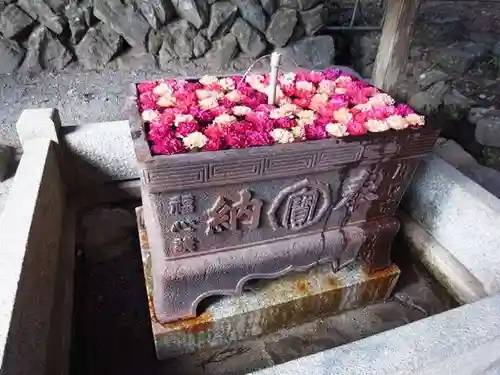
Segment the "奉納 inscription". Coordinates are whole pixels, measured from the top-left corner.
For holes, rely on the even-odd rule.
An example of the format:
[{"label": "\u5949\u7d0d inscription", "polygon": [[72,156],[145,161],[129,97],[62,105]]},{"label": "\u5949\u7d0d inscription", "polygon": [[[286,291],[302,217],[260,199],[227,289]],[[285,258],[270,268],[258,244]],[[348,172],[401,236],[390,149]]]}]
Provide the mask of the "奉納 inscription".
[{"label": "\u5949\u7d0d inscription", "polygon": [[238,192],[236,196],[222,195],[218,197],[213,207],[208,210],[208,217],[206,231],[207,234],[221,232],[225,230],[254,229],[259,226],[261,210],[263,204],[262,200],[256,198],[252,198],[251,192],[245,189]]},{"label": "\u5949\u7d0d inscription", "polygon": [[168,203],[169,205],[169,213],[173,215],[186,214],[195,213],[195,203],[194,198],[192,194],[181,194],[183,195],[174,196],[170,198]]},{"label": "\u5949\u7d0d inscription", "polygon": [[275,231],[280,227],[296,231],[306,228],[319,222],[328,209],[331,201],[328,183],[314,182],[305,179],[284,189],[279,193],[273,202],[268,212],[268,217],[272,227]]},{"label": "\u5949\u7d0d inscription", "polygon": [[197,250],[197,238],[193,234],[189,233],[188,234],[178,237],[173,238],[171,244],[171,252],[175,255],[194,252]]}]

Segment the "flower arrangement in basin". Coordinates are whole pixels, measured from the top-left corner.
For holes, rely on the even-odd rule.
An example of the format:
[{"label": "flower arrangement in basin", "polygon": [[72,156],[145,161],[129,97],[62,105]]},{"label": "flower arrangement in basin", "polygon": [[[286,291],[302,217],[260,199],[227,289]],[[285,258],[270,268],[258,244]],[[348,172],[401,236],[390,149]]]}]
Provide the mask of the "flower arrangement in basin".
[{"label": "flower arrangement in basin", "polygon": [[227,149],[237,149],[333,138],[364,135],[369,132],[397,131],[409,128],[418,128],[424,126],[424,118],[404,104],[396,104],[393,98],[367,83],[337,69],[331,68],[321,71],[303,71],[279,74],[274,106],[269,104],[270,74],[253,74],[246,76],[233,76],[225,77],[205,76],[198,80],[178,80],[168,79],[155,82],[144,82],[137,85],[139,106],[142,118],[148,129],[147,135],[153,154],[168,155],[194,151],[215,151]]}]

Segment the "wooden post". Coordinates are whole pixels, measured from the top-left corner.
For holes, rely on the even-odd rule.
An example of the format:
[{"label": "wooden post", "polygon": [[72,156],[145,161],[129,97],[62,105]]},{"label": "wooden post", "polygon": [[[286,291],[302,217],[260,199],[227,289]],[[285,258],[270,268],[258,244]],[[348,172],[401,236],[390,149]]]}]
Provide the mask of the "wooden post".
[{"label": "wooden post", "polygon": [[383,90],[390,94],[394,94],[395,87],[399,74],[405,69],[409,53],[409,45],[421,0],[388,0],[383,28],[377,55],[373,71],[372,78],[373,84]]}]

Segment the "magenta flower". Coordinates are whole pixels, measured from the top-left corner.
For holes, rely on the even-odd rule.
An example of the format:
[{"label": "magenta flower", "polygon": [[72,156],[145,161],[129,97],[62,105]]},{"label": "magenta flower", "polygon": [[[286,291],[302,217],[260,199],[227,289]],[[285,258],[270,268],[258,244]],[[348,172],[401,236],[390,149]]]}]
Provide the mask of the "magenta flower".
[{"label": "magenta flower", "polygon": [[297,125],[295,120],[287,117],[281,117],[283,118],[279,118],[273,122],[276,128],[290,129],[296,126]]},{"label": "magenta flower", "polygon": [[141,94],[140,93],[139,100],[140,108],[141,112],[142,112],[149,109],[149,110],[156,109],[157,107],[157,97],[152,92],[148,91]]},{"label": "magenta flower", "polygon": [[352,121],[348,123],[347,127],[347,131],[349,134],[350,135],[354,135],[354,136],[358,135],[362,135],[367,133],[367,130],[363,123],[356,121]]},{"label": "magenta flower", "polygon": [[194,121],[188,121],[186,122],[181,122],[177,125],[176,130],[176,136],[179,137],[184,137],[189,135],[189,134],[200,130],[200,127],[198,123]]},{"label": "magenta flower", "polygon": [[326,132],[325,125],[323,124],[318,124],[315,120],[315,123],[308,125],[305,126],[305,131],[306,139],[311,140],[315,140],[324,139],[328,137],[328,133]]},{"label": "magenta flower", "polygon": [[142,82],[137,85],[137,90],[139,93],[140,94],[147,92],[152,92],[153,90],[157,85],[157,83],[155,82]]},{"label": "magenta flower", "polygon": [[185,152],[186,151],[181,141],[177,138],[169,136],[155,142],[152,146],[152,150],[154,154],[171,155]]},{"label": "magenta flower", "polygon": [[324,71],[325,78],[329,80],[334,80],[340,76],[340,71],[339,69],[331,68],[326,68]]}]

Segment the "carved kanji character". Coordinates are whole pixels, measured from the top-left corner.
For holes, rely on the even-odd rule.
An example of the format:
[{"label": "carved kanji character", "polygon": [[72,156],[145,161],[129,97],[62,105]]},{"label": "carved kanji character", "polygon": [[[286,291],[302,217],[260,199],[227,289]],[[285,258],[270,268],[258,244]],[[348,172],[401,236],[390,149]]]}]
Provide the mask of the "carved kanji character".
[{"label": "carved kanji character", "polygon": [[173,215],[194,213],[195,209],[194,197],[190,194],[182,194],[184,195],[171,197],[169,200],[169,213]]},{"label": "carved kanji character", "polygon": [[191,252],[195,252],[197,249],[197,240],[195,236],[191,234],[186,235],[181,237],[176,237],[172,239],[171,246],[172,253],[177,254],[187,253]]}]

